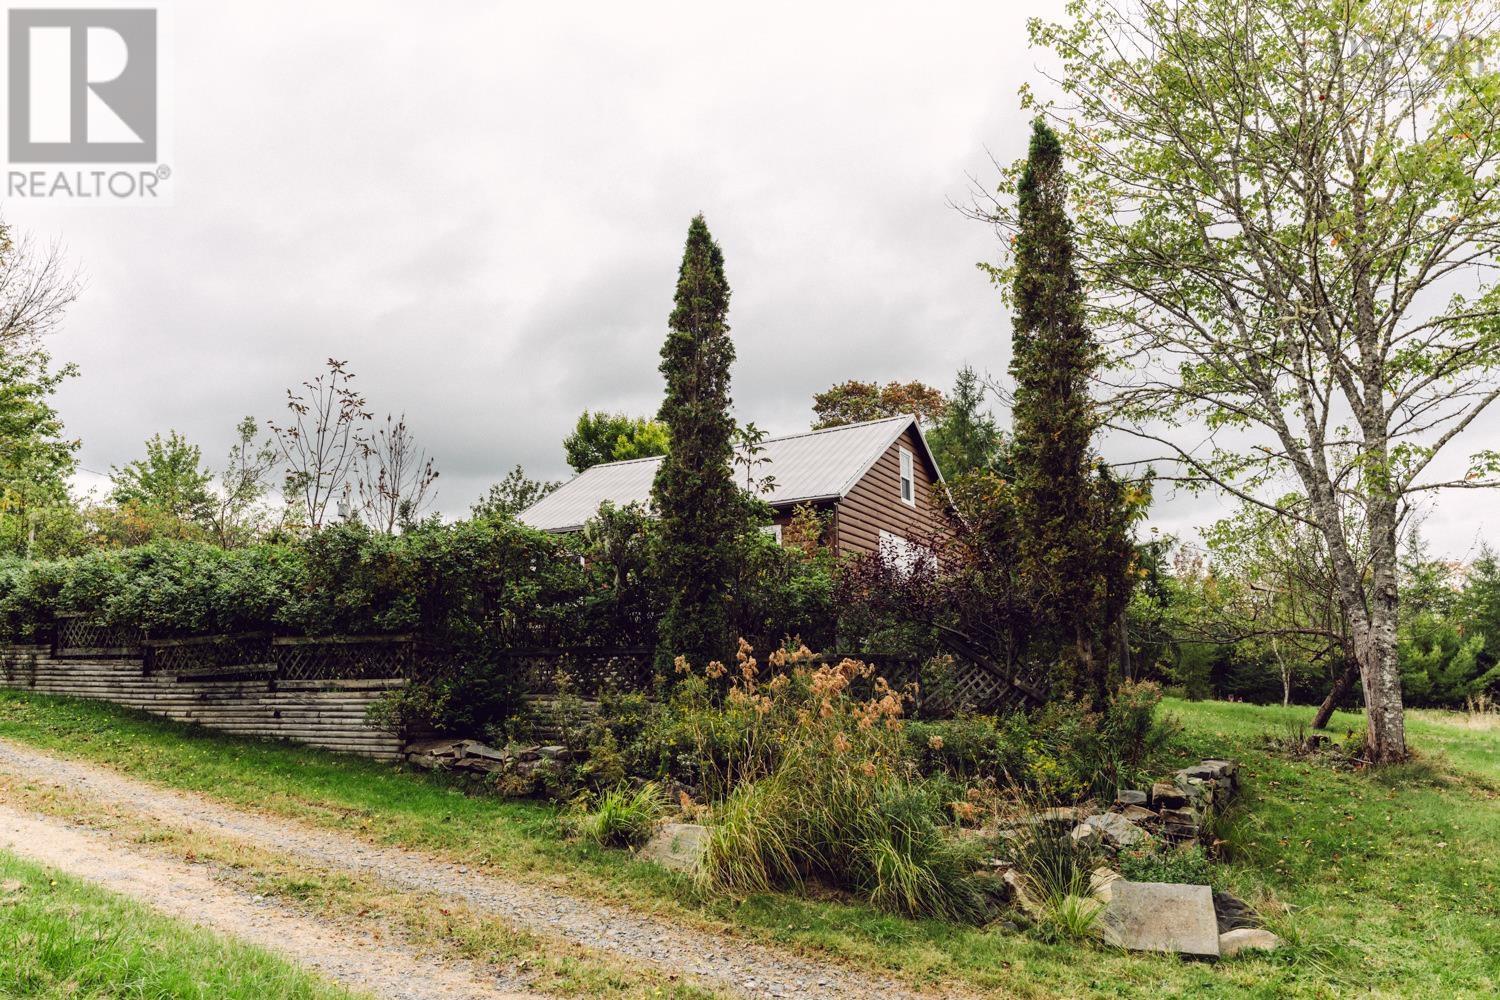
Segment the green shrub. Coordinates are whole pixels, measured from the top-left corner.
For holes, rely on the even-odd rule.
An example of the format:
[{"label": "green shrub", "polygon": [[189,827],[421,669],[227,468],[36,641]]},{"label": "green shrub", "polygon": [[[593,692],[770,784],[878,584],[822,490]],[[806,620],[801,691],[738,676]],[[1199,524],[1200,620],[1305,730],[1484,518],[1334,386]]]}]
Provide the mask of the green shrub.
[{"label": "green shrub", "polygon": [[1090,712],[1069,701],[1054,702],[1031,713],[1017,712],[1001,718],[977,715],[942,721],[909,723],[905,729],[907,758],[927,777],[945,776],[961,784],[987,780],[1006,787],[1015,787],[1045,804],[1073,802],[1092,796],[1113,798],[1118,788],[1132,786],[1148,773],[1152,762],[1165,749],[1174,731],[1171,724],[1155,717],[1161,694],[1153,684],[1124,684],[1102,712]]}]

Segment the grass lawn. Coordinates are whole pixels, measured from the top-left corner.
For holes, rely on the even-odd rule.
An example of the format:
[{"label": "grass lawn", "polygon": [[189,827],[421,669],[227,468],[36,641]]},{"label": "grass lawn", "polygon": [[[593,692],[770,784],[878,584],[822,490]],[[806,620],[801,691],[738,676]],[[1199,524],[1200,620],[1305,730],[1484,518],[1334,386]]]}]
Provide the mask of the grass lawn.
[{"label": "grass lawn", "polygon": [[308,1000],[352,1000],[354,995],[324,983],[291,964],[256,948],[222,940],[206,931],[173,921],[128,900],[0,851],[0,996],[60,998],[201,998],[205,1000],[270,1000],[274,998],[304,998]]},{"label": "grass lawn", "polygon": [[[1419,758],[1412,764],[1371,774],[1335,769],[1324,761],[1291,759],[1269,751],[1265,739],[1309,718],[1312,710],[1170,701],[1165,708],[1182,723],[1181,759],[1231,754],[1244,761],[1245,794],[1221,832],[1230,860],[1217,869],[1220,884],[1272,912],[1288,907],[1272,924],[1291,944],[1274,955],[1203,964],[1092,947],[1048,945],[1017,933],[897,918],[863,906],[777,894],[739,899],[704,896],[686,881],[616,853],[559,838],[555,812],[547,806],[464,795],[444,779],[299,747],[226,738],[95,703],[0,691],[0,737],[109,765],[146,781],[198,791],[234,804],[298,818],[380,842],[418,848],[514,876],[568,875],[571,889],[674,914],[687,922],[735,928],[746,935],[900,974],[914,982],[960,981],[978,989],[1019,996],[1339,996],[1354,993],[1393,996],[1494,995],[1500,986],[1500,728],[1467,728],[1460,716],[1414,712],[1408,728]],[[1359,725],[1358,717],[1339,715],[1333,733]]]}]

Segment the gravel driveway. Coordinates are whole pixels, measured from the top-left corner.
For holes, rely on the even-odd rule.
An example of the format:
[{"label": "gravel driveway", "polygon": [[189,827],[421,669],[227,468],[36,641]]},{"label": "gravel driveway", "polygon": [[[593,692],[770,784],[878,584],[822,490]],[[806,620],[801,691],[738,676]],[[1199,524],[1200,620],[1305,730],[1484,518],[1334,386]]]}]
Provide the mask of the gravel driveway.
[{"label": "gravel driveway", "polygon": [[[156,787],[97,766],[53,756],[0,739],[0,770],[25,779],[50,781],[99,802],[138,811],[170,825],[200,826],[219,834],[329,867],[367,874],[392,887],[431,892],[464,901],[519,928],[560,937],[600,951],[652,963],[668,971],[705,978],[716,988],[754,997],[825,997],[840,1000],[894,1000],[936,996],[825,961],[794,955],[728,935],[715,935],[617,905],[572,895],[563,890],[477,873],[421,853],[372,845],[352,837],[230,807],[199,796]],[[27,838],[11,847],[19,854],[52,864],[37,853],[47,846]],[[172,901],[158,898],[144,885],[140,891],[120,890],[166,909]],[[389,988],[361,987],[395,999],[414,995],[395,982]],[[45,822],[6,810],[7,823]],[[59,863],[60,868],[97,881],[96,874]],[[469,995],[428,992],[421,996]],[[285,952],[274,940],[266,946]],[[49,820],[48,825],[67,827],[59,821]]]}]

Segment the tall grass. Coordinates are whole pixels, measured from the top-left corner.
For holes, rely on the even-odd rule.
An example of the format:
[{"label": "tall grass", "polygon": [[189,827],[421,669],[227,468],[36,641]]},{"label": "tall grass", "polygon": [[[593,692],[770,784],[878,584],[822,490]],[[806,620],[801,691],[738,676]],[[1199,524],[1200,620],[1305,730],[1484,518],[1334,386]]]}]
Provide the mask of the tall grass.
[{"label": "tall grass", "polygon": [[[759,892],[813,880],[857,892],[880,907],[911,915],[972,919],[983,911],[983,900],[973,876],[977,859],[944,833],[945,802],[936,785],[917,776],[903,757],[903,697],[858,660],[811,668],[806,651],[780,655],[777,666],[791,668],[762,685],[755,662],[743,648],[727,700],[755,714],[754,734],[745,740],[746,748],[775,749],[737,762],[740,779],[716,807],[701,876],[713,887],[737,892]],[[857,698],[849,690],[856,681],[869,681],[873,695]]]}]

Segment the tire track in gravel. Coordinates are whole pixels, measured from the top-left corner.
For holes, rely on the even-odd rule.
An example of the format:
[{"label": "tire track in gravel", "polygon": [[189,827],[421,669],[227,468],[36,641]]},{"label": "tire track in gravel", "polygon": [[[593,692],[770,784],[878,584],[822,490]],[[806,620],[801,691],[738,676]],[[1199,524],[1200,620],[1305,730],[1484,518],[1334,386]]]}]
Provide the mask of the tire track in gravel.
[{"label": "tire track in gravel", "polygon": [[502,979],[474,963],[420,957],[403,946],[371,938],[304,915],[274,901],[257,898],[217,882],[202,866],[164,859],[124,848],[105,834],[80,828],[55,818],[24,814],[0,803],[0,847],[26,859],[69,874],[131,898],[161,912],[277,954],[351,990],[396,1000],[536,1000],[536,994],[524,992],[525,981]]},{"label": "tire track in gravel", "polygon": [[216,833],[333,868],[360,872],[389,886],[455,897],[521,928],[702,979],[741,995],[755,997],[824,997],[836,1000],[911,1000],[938,995],[960,998],[961,992],[926,993],[831,962],[796,955],[728,935],[716,935],[610,903],[577,897],[558,889],[461,870],[459,865],[413,851],[371,845],[357,838],[243,810],[188,793],[160,788],[101,767],[41,752],[7,740],[0,740],[0,770],[25,779],[58,783],[81,795],[143,813],[171,825],[200,825]]}]

